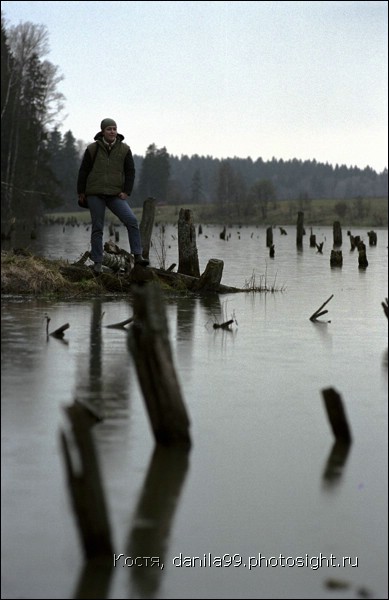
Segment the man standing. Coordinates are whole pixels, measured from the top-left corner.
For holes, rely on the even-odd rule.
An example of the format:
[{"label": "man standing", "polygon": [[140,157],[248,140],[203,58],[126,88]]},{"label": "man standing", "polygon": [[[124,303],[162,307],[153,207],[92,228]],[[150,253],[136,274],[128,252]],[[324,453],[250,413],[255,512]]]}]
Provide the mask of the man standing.
[{"label": "man standing", "polygon": [[77,185],[79,205],[90,210],[92,222],[91,243],[91,258],[95,264],[93,268],[96,273],[101,272],[103,256],[103,232],[106,207],[127,227],[130,248],[136,264],[147,266],[150,262],[142,256],[142,248],[138,221],[127,201],[132,192],[135,178],[135,168],[131,149],[124,141],[124,136],[118,133],[116,123],[113,119],[107,118],[102,120],[99,131],[94,138],[95,142],[89,145],[85,151],[79,171]]}]

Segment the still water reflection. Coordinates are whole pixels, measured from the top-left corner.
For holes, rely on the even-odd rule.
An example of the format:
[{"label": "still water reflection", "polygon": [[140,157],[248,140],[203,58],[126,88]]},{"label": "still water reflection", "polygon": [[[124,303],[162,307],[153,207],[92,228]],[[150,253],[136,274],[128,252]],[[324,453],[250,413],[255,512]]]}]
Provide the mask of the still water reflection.
[{"label": "still water reflection", "polygon": [[[176,369],[191,422],[192,450],[185,456],[156,449],[127,343],[127,330],[107,327],[133,315],[129,298],[65,302],[2,298],[2,597],[6,598],[334,598],[338,592],[331,585],[342,585],[342,598],[387,597],[387,321],[380,304],[387,295],[387,230],[378,230],[378,246],[368,249],[369,266],[364,272],[358,269],[357,256],[343,243],[344,264],[340,270],[329,268],[331,228],[321,228],[316,235],[325,241],[323,256],[307,246],[297,253],[292,227],[288,236],[277,237],[275,260],[268,259],[265,229],[231,231],[229,242],[221,242],[216,226],[197,239],[202,271],[210,257],[225,261],[224,284],[242,286],[253,272],[286,287],[284,292],[201,297],[167,296],[165,304]],[[77,401],[99,416],[92,429],[101,474],[115,555],[159,556],[164,570],[125,566],[121,563],[85,562],[70,499],[59,435],[68,427],[64,408]],[[347,449],[335,443],[324,409],[320,390],[334,386],[343,398],[354,440]],[[313,566],[320,555],[327,558],[349,556],[352,564],[345,567]],[[45,314],[50,315],[52,330],[69,321],[64,341],[46,336]],[[321,323],[309,322],[310,316],[331,294],[335,294]],[[69,234],[75,260],[86,247],[82,236]],[[212,328],[234,312],[236,319],[231,331]],[[46,248],[48,256],[64,255],[57,231],[56,242]],[[167,263],[178,262],[172,236]],[[297,557],[311,559],[310,565],[298,566]],[[288,565],[282,566],[280,556],[289,557]],[[367,239],[367,230],[355,232]],[[253,567],[261,553],[261,566]]]}]

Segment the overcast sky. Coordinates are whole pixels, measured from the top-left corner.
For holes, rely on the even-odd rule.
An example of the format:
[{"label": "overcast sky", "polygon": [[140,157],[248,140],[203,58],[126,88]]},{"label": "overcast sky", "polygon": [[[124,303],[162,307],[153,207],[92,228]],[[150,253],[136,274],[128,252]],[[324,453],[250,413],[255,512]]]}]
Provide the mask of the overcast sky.
[{"label": "overcast sky", "polygon": [[62,133],[71,130],[75,138],[89,143],[97,132],[102,118],[113,117],[134,154],[143,155],[152,142],[176,156],[196,154],[220,158],[239,157],[314,160],[325,163],[372,168],[380,172],[388,166],[388,6],[386,1],[279,1],[273,2],[217,1],[147,1],[52,1],[3,1],[1,10],[8,26],[28,21],[48,27],[50,51],[44,58],[57,65],[64,79],[57,88],[65,95],[65,110],[59,127]]}]

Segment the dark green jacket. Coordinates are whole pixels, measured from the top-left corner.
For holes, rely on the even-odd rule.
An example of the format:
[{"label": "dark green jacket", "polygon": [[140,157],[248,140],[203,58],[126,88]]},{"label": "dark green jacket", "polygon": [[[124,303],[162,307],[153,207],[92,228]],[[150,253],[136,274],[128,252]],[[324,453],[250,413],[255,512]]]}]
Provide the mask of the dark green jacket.
[{"label": "dark green jacket", "polygon": [[79,171],[77,185],[77,194],[85,193],[87,196],[94,195],[116,195],[123,192],[130,196],[133,188],[135,176],[135,169],[134,162],[131,150],[129,146],[123,142],[124,136],[120,134],[117,135],[116,141],[111,150],[109,150],[107,145],[103,141],[103,135],[100,131],[94,138],[96,141],[88,146],[85,152]]}]

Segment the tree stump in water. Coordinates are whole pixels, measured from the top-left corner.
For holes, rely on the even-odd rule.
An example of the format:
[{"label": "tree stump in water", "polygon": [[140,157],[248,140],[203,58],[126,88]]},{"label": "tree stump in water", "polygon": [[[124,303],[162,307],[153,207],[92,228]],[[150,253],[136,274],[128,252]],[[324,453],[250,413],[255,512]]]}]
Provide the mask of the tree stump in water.
[{"label": "tree stump in water", "polygon": [[322,390],[322,393],[329,421],[334,435],[337,441],[341,441],[345,443],[351,443],[352,438],[340,394],[333,388],[327,388]]},{"label": "tree stump in water", "polygon": [[140,225],[140,234],[142,243],[143,253],[143,257],[149,258],[149,254],[151,241],[152,232],[154,224],[155,213],[156,199],[152,197],[148,197],[144,202],[143,207],[142,217]]},{"label": "tree stump in water", "polygon": [[340,247],[342,244],[342,233],[341,226],[339,221],[335,221],[333,224],[333,245],[336,247]]},{"label": "tree stump in water", "polygon": [[172,353],[168,335],[168,328],[165,308],[161,291],[158,285],[152,283],[141,288],[137,287],[134,291],[134,321],[130,329],[128,341],[130,350],[133,357],[151,425],[156,442],[166,446],[182,446],[188,448],[191,444],[189,429],[190,424],[182,396],[174,366]]},{"label": "tree stump in water", "polygon": [[273,232],[272,227],[268,227],[266,230],[266,245],[269,249],[272,246],[273,242]]},{"label": "tree stump in water", "polygon": [[358,244],[358,262],[359,268],[365,268],[368,266],[368,262],[366,254],[366,247],[365,245],[361,240]]},{"label": "tree stump in water", "polygon": [[298,214],[297,225],[297,230],[296,243],[297,247],[302,248],[303,244],[304,226],[304,212],[299,210]]},{"label": "tree stump in water", "polygon": [[342,252],[341,250],[334,250],[334,248],[331,252],[330,263],[331,267],[337,267],[335,266],[341,267],[343,263],[343,259]]},{"label": "tree stump in water", "polygon": [[192,211],[189,209],[180,209],[178,223],[178,239],[179,261],[178,272],[187,275],[196,277],[200,277],[199,263],[196,242],[196,234],[192,216]]},{"label": "tree stump in water", "polygon": [[372,246],[376,246],[377,244],[377,233],[372,230],[368,232],[367,233],[367,234],[369,238],[369,245]]},{"label": "tree stump in water", "polygon": [[210,259],[208,263],[204,272],[194,286],[192,291],[217,291],[220,285],[222,277],[224,265],[224,261],[217,259]]}]

